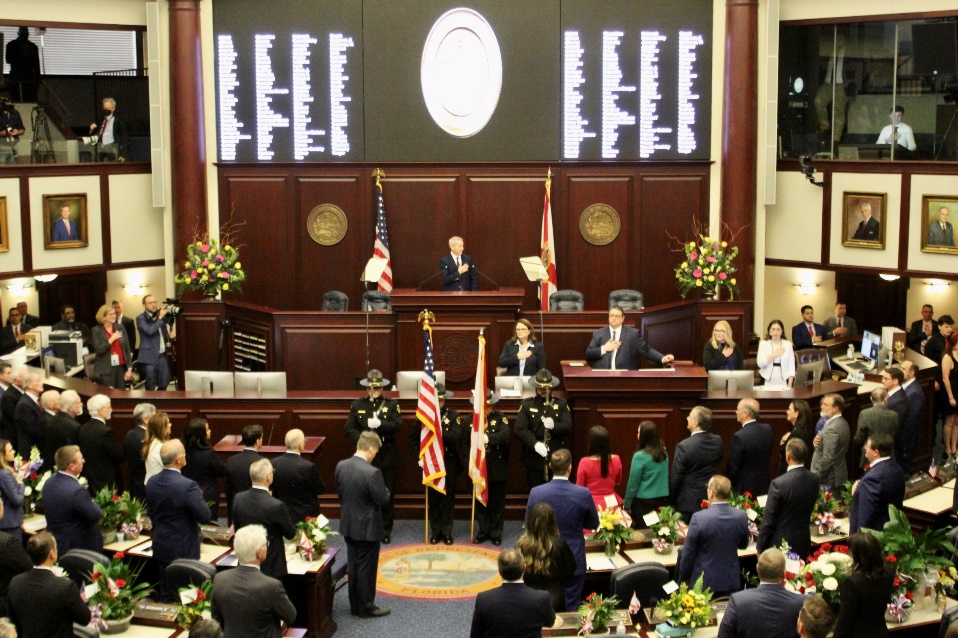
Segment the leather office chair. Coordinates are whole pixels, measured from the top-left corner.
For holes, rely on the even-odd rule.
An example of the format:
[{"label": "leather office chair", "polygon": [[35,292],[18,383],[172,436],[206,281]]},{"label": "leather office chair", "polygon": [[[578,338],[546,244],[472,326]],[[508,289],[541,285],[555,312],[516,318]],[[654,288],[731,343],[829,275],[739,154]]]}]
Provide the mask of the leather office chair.
[{"label": "leather office chair", "polygon": [[640,291],[629,289],[622,289],[610,292],[608,298],[609,308],[618,307],[624,311],[629,310],[640,310],[644,308],[644,295]]},{"label": "leather office chair", "polygon": [[192,586],[199,587],[205,580],[211,580],[216,573],[216,568],[212,565],[198,560],[186,559],[176,559],[169,564],[164,571],[161,590],[166,598],[172,597],[175,599],[167,602],[179,602],[177,598],[180,588]]},{"label": "leather office chair", "polygon": [[348,311],[348,296],[339,291],[332,290],[327,292],[323,296],[321,311]]},{"label": "leather office chair", "polygon": [[90,550],[80,549],[73,549],[58,557],[58,563],[64,570],[72,581],[82,590],[86,583],[92,582],[92,574],[94,567],[97,563],[107,565],[109,562],[102,553]]},{"label": "leather office chair", "polygon": [[582,293],[574,290],[558,290],[550,295],[549,300],[549,311],[582,311],[584,308],[584,297]]},{"label": "leather office chair", "polygon": [[363,293],[362,297],[361,308],[362,311],[391,311],[391,300],[388,293],[381,291],[368,291]]},{"label": "leather office chair", "polygon": [[619,598],[619,608],[627,608],[634,592],[643,608],[648,609],[652,607],[652,598],[661,598],[665,596],[662,587],[671,580],[668,569],[656,562],[642,562],[614,569],[610,578],[610,589],[613,595]]},{"label": "leather office chair", "polygon": [[[796,360],[796,364],[800,365],[804,363],[813,363],[823,359],[824,362],[820,381],[828,380],[832,380],[832,369],[827,349],[823,348],[808,348],[795,351]],[[847,376],[843,371],[838,375],[842,377]],[[800,383],[796,378],[796,386]]]},{"label": "leather office chair", "polygon": [[83,354],[82,361],[85,376],[90,382],[98,383],[100,379],[95,369],[95,362],[96,354],[94,353]]}]

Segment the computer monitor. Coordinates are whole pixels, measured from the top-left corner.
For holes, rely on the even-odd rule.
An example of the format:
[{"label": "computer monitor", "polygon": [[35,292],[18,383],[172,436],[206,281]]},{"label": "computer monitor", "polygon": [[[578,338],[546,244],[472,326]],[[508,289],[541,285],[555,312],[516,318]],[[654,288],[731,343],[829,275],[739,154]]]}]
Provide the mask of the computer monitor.
[{"label": "computer monitor", "polygon": [[287,390],[287,377],[285,372],[236,372],[234,375],[235,391],[242,391],[273,392],[280,392],[285,393]]},{"label": "computer monitor", "polygon": [[[412,395],[418,395],[422,372],[421,370],[408,370],[397,372],[395,383],[395,387],[401,394]],[[435,371],[436,383],[445,384],[445,371]]]},{"label": "computer monitor", "polygon": [[880,335],[867,331],[863,331],[861,350],[862,357],[877,363],[881,342]]},{"label": "computer monitor", "polygon": [[495,377],[495,392],[504,398],[513,397],[521,397],[526,398],[534,396],[536,390],[527,384],[527,377],[515,376],[508,376],[504,375]]},{"label": "computer monitor", "polygon": [[212,371],[204,371],[186,370],[184,379],[185,391],[209,391],[219,393],[227,392],[232,393],[234,390],[234,376],[232,372]]},{"label": "computer monitor", "polygon": [[714,370],[708,372],[708,391],[727,391],[731,392],[740,391],[751,391],[754,386],[754,371],[750,370]]},{"label": "computer monitor", "polygon": [[816,361],[799,364],[796,368],[794,387],[800,387],[808,385],[812,385],[820,381],[824,371],[825,359],[820,359]]},{"label": "computer monitor", "polygon": [[65,360],[62,358],[49,355],[44,355],[43,360],[43,364],[48,375],[53,374],[64,376],[66,375],[66,371]]}]

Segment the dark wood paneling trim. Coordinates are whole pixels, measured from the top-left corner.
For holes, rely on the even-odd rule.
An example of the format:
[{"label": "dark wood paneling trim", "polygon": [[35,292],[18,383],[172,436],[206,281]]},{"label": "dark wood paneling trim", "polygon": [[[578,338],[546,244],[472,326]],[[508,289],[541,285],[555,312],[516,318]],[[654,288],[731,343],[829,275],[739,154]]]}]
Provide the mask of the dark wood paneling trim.
[{"label": "dark wood paneling trim", "polygon": [[822,174],[823,187],[822,214],[822,231],[821,262],[826,263],[830,262],[830,236],[832,187],[831,174]]},{"label": "dark wood paneling trim", "polygon": [[[902,174],[901,179],[900,212],[899,242],[898,249],[898,270],[903,271],[907,269],[908,265],[909,225],[910,218],[911,176],[906,174]],[[924,210],[919,212],[924,215]]]},{"label": "dark wood paneling trim", "polygon": [[29,180],[22,178],[20,180],[20,206],[21,228],[21,242],[23,255],[22,260],[23,272],[30,272],[33,266],[32,259],[32,230],[30,222],[30,195]]},{"label": "dark wood paneling trim", "polygon": [[813,262],[806,262],[794,260],[766,259],[765,266],[803,268],[834,272],[842,272],[868,274],[879,274],[883,273],[896,274],[906,278],[913,278],[932,277],[937,279],[954,280],[958,281],[958,273],[938,272],[888,268],[877,268],[856,266],[836,265]]},{"label": "dark wood paneling trim", "polygon": [[116,31],[146,31],[146,25],[95,24],[91,23],[63,22],[40,21],[28,20],[16,20],[0,19],[0,25],[5,26],[13,26],[42,27],[51,28],[72,29]]},{"label": "dark wood paneling trim", "polygon": [[7,177],[26,177],[30,178],[39,177],[83,176],[98,175],[129,174],[147,174],[151,172],[151,166],[149,162],[127,161],[129,162],[99,163],[56,164],[22,164],[4,165],[0,170],[0,176]]},{"label": "dark wood paneling trim", "polygon": [[786,21],[781,21],[780,26],[809,26],[866,22],[875,22],[899,20],[907,20],[928,19],[958,16],[958,11],[950,11],[902,13],[875,15],[827,18],[821,18]]},{"label": "dark wood paneling trim", "polygon": [[101,211],[101,230],[102,252],[102,261],[104,265],[108,265],[112,264],[111,219],[110,214],[110,195],[109,174],[101,174],[99,180]]},{"label": "dark wood paneling trim", "polygon": [[161,267],[166,265],[164,260],[160,259],[156,260],[148,260],[132,262],[126,262],[116,263],[109,266],[98,265],[74,267],[40,269],[36,270],[26,269],[22,271],[8,272],[4,272],[0,273],[0,278],[7,278],[29,276],[44,274],[56,274],[60,275],[89,273],[94,272],[122,270],[130,268]]}]

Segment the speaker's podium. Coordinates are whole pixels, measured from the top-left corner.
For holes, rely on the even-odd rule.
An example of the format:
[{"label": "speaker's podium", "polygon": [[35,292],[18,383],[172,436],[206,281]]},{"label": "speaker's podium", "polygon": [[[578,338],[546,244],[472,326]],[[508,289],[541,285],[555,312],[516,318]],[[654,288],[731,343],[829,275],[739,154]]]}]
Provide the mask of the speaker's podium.
[{"label": "speaker's podium", "polygon": [[392,308],[397,320],[397,358],[398,370],[422,370],[423,360],[421,326],[418,322],[419,315],[424,309],[434,313],[436,321],[432,323],[435,369],[446,371],[447,386],[451,389],[473,388],[477,361],[479,329],[483,327],[487,345],[487,378],[495,377],[495,367],[502,344],[513,334],[516,314],[522,309],[524,289],[520,287],[504,287],[497,290],[465,291],[446,291],[403,289],[395,289],[390,293]]},{"label": "speaker's podium", "polygon": [[588,450],[588,432],[592,426],[604,426],[610,433],[613,451],[621,455],[625,465],[635,447],[638,425],[646,419],[655,422],[659,429],[659,434],[668,449],[673,450],[678,442],[687,436],[686,419],[692,408],[699,404],[707,390],[708,374],[702,366],[687,364],[677,364],[672,368],[650,368],[638,370],[594,370],[585,362],[562,361],[562,387],[573,408],[575,449],[581,451]]}]

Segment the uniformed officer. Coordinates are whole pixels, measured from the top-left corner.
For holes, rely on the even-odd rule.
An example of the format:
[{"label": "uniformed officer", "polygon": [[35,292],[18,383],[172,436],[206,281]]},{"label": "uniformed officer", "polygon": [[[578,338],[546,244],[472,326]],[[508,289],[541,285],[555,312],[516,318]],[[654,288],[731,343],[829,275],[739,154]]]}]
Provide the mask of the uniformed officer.
[{"label": "uniformed officer", "polygon": [[526,467],[527,481],[530,489],[549,481],[550,477],[546,473],[548,467],[547,460],[549,452],[560,449],[568,449],[571,441],[572,423],[571,413],[566,400],[552,396],[552,389],[559,384],[548,369],[542,369],[533,377],[529,377],[527,383],[536,389],[536,396],[522,401],[516,421],[516,435],[524,444],[523,463]]},{"label": "uniformed officer", "polygon": [[384,533],[382,543],[387,544],[391,542],[390,536],[393,525],[396,476],[400,453],[396,438],[401,428],[402,422],[398,401],[382,397],[382,388],[390,383],[379,370],[370,369],[366,379],[360,382],[368,391],[368,396],[357,400],[352,403],[345,429],[346,436],[354,446],[357,442],[362,432],[369,431],[375,432],[382,439],[382,446],[371,464],[381,470],[386,486],[389,491],[389,502],[381,508]]},{"label": "uniformed officer", "polygon": [[[445,494],[431,488],[427,490],[430,532],[430,544],[437,544],[442,541],[447,545],[453,545],[452,533],[454,517],[454,510],[457,480],[464,469],[461,443],[464,436],[464,431],[458,411],[445,408],[445,400],[454,396],[453,392],[446,390],[445,385],[437,382],[436,387],[440,408],[440,418],[444,449],[444,466],[446,471]],[[421,433],[417,431],[410,436],[410,441],[418,454]]]},{"label": "uniformed officer", "polygon": [[[488,493],[487,505],[483,506],[479,501],[476,505],[476,514],[479,526],[479,530],[473,542],[479,544],[491,539],[492,544],[497,546],[501,545],[505,506],[506,484],[508,476],[509,446],[510,433],[508,420],[504,413],[487,407],[486,416],[485,450],[486,458]],[[486,405],[491,406],[499,401],[501,397],[489,390]],[[474,404],[474,397],[469,401]]]}]

